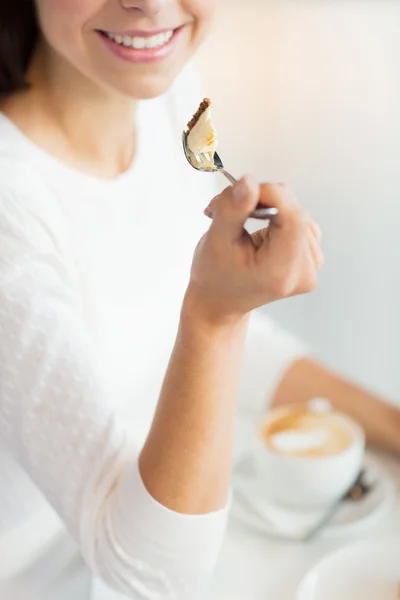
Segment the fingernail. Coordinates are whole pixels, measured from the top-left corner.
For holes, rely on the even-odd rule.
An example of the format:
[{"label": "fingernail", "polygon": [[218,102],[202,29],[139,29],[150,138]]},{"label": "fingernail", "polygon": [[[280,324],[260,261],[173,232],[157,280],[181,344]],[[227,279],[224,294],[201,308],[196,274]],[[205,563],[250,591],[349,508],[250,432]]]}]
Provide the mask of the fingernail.
[{"label": "fingernail", "polygon": [[236,183],[233,187],[233,195],[235,200],[239,202],[243,200],[246,197],[247,193],[247,185],[245,181],[246,180],[241,179],[240,181]]}]

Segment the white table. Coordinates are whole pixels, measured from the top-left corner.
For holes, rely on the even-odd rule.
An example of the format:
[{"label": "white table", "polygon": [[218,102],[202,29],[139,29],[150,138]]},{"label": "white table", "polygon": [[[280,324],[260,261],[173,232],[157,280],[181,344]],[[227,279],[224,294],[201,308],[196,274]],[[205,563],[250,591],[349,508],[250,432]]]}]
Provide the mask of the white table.
[{"label": "white table", "polygon": [[[309,568],[321,557],[344,544],[361,539],[367,539],[380,534],[400,532],[400,501],[398,498],[395,506],[386,519],[377,526],[356,537],[330,540],[320,537],[309,545],[272,542],[260,534],[255,533],[233,521],[229,524],[228,531],[216,574],[215,583],[211,600],[293,600],[295,592],[300,581]],[[34,569],[29,569],[14,583],[3,585],[0,581],[0,599],[25,600],[27,589],[34,600],[91,600],[91,577],[78,554],[76,545],[71,540],[66,538],[63,543],[52,549],[36,564]],[[392,474],[400,487],[400,461],[380,454],[379,459],[388,472]],[[119,600],[119,596],[104,590],[94,600]],[[48,572],[63,573],[62,577],[55,577],[53,582],[48,577]]]},{"label": "white table", "polygon": [[[326,554],[348,543],[381,535],[398,533],[400,536],[400,501],[398,497],[394,508],[380,524],[359,535],[345,538],[326,539],[322,536],[309,544],[298,544],[270,541],[261,534],[255,533],[236,522],[231,521],[217,572],[213,595],[213,600],[293,600],[297,588],[302,578],[312,565]],[[376,456],[384,467],[395,479],[400,489],[400,461],[380,454]]]}]

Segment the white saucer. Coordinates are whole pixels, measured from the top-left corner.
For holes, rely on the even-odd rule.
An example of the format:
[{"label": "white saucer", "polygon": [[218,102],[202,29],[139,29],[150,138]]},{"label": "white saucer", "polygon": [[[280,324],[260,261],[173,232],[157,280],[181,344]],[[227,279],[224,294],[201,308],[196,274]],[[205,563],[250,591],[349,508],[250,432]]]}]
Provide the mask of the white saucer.
[{"label": "white saucer", "polygon": [[[284,540],[301,541],[305,532],[318,522],[323,516],[324,512],[295,512],[277,505],[267,496],[260,480],[252,469],[252,462],[249,456],[244,455],[241,460],[237,461],[233,478],[233,496],[232,513],[233,517],[250,527],[259,531],[270,537]],[[384,470],[371,458],[367,458],[365,468],[367,481],[373,484],[371,491],[361,500],[343,502],[327,525],[320,531],[319,536],[334,537],[352,535],[378,523],[389,511],[395,502],[396,490],[394,482]]]},{"label": "white saucer", "polygon": [[305,577],[296,595],[296,600],[399,600],[400,566],[400,538],[391,538],[390,539],[359,543],[342,549],[326,557],[315,566]]}]

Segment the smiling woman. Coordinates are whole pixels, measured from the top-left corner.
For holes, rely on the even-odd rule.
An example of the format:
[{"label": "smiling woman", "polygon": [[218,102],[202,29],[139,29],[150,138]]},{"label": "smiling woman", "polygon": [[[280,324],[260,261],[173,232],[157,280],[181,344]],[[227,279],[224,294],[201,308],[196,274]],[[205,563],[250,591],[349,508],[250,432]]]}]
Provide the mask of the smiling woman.
[{"label": "smiling woman", "polygon": [[[0,395],[0,461],[2,477],[0,481],[0,597],[16,600],[88,600],[84,584],[71,591],[72,572],[95,573],[108,584],[110,599],[121,593],[134,600],[197,600],[209,584],[223,538],[227,513],[237,392],[251,310],[281,298],[313,290],[322,261],[318,229],[300,207],[293,193],[283,185],[261,185],[246,177],[216,197],[215,180],[187,168],[180,145],[180,133],[202,96],[189,69],[182,69],[206,35],[217,0],[14,0],[12,4],[0,3]],[[266,235],[250,236],[242,226],[258,203],[279,208],[279,218]],[[264,351],[269,327],[252,320],[249,331],[265,332],[263,343],[253,336],[262,359],[250,361],[264,382]],[[281,353],[273,351],[278,374],[302,349],[292,339]],[[211,227],[202,213],[210,202]],[[65,549],[74,559],[65,565]]]}]

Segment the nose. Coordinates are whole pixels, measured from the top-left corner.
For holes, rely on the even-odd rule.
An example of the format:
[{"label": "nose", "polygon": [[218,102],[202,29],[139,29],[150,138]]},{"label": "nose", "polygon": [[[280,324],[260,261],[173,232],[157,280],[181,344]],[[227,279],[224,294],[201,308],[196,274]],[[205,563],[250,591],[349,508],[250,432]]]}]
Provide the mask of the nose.
[{"label": "nose", "polygon": [[144,15],[152,16],[157,14],[172,0],[120,0],[121,4],[124,9],[141,11]]}]

